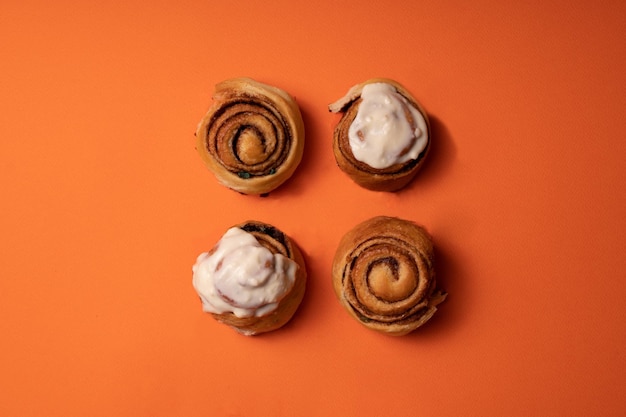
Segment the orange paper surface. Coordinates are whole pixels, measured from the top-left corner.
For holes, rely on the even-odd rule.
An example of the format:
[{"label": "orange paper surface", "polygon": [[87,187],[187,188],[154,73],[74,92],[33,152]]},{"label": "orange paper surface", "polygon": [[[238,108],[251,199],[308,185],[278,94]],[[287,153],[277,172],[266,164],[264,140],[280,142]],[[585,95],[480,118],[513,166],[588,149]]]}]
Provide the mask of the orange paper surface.
[{"label": "orange paper surface", "polygon": [[[626,414],[626,327],[623,313],[626,294],[625,182],[626,46],[626,3],[615,1],[447,2],[135,1],[123,2],[7,0],[0,7],[0,209],[0,415],[5,416],[466,416],[617,416]],[[330,281],[331,260],[340,237],[357,223],[378,214],[397,216],[423,224],[435,238],[438,281],[450,295],[431,321],[407,337],[392,338],[368,330],[348,316],[336,300]],[[305,155],[296,173],[284,186],[264,198],[241,195],[219,185],[195,152],[194,130],[210,104],[214,84],[241,75],[281,87],[297,98],[306,126]],[[191,284],[191,267],[198,254],[209,249],[229,226],[250,219],[272,223],[291,236],[304,251],[309,278],[306,296],[294,319],[280,331],[254,338],[242,336],[204,314]],[[326,109],[351,86],[372,77],[388,77],[400,82],[425,106],[432,123],[432,153],[411,186],[395,194],[360,189],[337,168],[331,149],[333,128],[339,117]]]}]

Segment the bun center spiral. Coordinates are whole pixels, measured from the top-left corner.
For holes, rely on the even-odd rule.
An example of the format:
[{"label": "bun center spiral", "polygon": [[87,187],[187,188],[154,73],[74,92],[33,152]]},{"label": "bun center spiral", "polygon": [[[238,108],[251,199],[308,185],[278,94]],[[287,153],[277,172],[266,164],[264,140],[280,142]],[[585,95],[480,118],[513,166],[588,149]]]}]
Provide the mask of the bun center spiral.
[{"label": "bun center spiral", "polygon": [[258,97],[254,100],[247,101],[235,100],[225,103],[209,125],[207,137],[207,146],[210,152],[216,155],[221,165],[229,171],[243,178],[247,177],[269,175],[274,174],[277,167],[283,163],[289,154],[292,133],[289,125],[277,110],[273,108],[269,101],[263,101]]},{"label": "bun center spiral", "polygon": [[378,321],[394,321],[412,314],[423,307],[429,287],[426,277],[431,268],[419,251],[408,243],[393,237],[375,237],[365,241],[349,255],[351,262],[347,264],[344,274],[344,282],[346,298],[350,305],[363,316]]}]

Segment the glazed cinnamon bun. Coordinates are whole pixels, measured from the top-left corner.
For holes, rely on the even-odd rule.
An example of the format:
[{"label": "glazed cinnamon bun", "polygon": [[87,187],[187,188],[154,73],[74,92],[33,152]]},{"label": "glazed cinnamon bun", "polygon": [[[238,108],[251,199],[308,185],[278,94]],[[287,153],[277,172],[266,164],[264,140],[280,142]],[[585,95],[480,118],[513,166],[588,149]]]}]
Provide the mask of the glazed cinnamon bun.
[{"label": "glazed cinnamon bun", "polygon": [[334,130],[333,139],[333,150],[337,164],[353,181],[365,188],[376,191],[396,191],[406,186],[414,177],[423,164],[430,148],[431,138],[429,121],[427,114],[417,100],[400,84],[392,80],[381,78],[374,78],[352,87],[344,97],[329,105],[329,111],[343,114]]},{"label": "glazed cinnamon bun", "polygon": [[200,298],[204,311],[211,314],[216,320],[225,324],[245,335],[254,335],[275,330],[283,326],[292,318],[301,302],[305,292],[307,275],[303,257],[298,247],[288,236],[274,226],[256,221],[249,221],[228,229],[212,249],[199,255],[193,267],[193,286]]}]

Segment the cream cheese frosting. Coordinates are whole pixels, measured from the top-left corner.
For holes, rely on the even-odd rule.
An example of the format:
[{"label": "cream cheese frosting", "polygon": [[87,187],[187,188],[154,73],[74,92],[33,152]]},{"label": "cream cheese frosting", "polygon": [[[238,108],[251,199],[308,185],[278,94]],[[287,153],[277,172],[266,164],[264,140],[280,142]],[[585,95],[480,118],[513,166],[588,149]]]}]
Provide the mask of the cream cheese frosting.
[{"label": "cream cheese frosting", "polygon": [[277,308],[279,302],[294,286],[298,266],[296,262],[280,254],[274,254],[259,243],[253,235],[237,227],[233,227],[228,230],[212,250],[199,255],[193,267],[193,285],[201,299],[204,312],[220,314],[229,312],[238,317],[260,317],[268,314]]},{"label": "cream cheese frosting", "polygon": [[363,85],[361,96],[361,101],[357,114],[348,131],[349,143],[353,154],[356,159],[376,169],[383,169],[398,163],[403,163],[418,157],[428,144],[428,130],[425,118],[419,111],[390,84],[380,82]]}]

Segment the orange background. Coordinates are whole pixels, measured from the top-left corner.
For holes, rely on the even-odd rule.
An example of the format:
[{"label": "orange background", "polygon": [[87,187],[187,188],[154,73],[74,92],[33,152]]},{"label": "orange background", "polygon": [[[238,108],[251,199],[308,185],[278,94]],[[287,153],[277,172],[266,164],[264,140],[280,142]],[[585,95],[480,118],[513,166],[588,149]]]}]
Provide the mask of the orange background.
[{"label": "orange background", "polygon": [[[0,415],[5,416],[530,416],[626,415],[625,228],[626,3],[619,1],[442,2],[322,1],[133,1],[125,2],[4,0],[0,6],[0,187],[2,195],[0,223]],[[330,280],[331,260],[340,237],[357,222],[378,214],[396,215],[426,225],[436,241],[438,277],[449,296],[431,322],[411,335],[395,339],[369,331],[350,318],[335,299]],[[304,160],[290,181],[266,198],[242,196],[219,185],[194,152],[194,129],[210,104],[214,84],[239,75],[279,86],[295,96],[304,115],[307,137]],[[204,314],[191,284],[191,264],[231,225],[251,218],[272,223],[287,233],[304,249],[310,280],[305,300],[294,319],[282,330],[256,338],[243,337]],[[433,152],[412,186],[396,194],[370,192],[354,185],[336,166],[331,149],[332,130],[338,118],[325,108],[354,84],[376,76],[395,78],[417,97],[429,113],[433,126]]]}]

